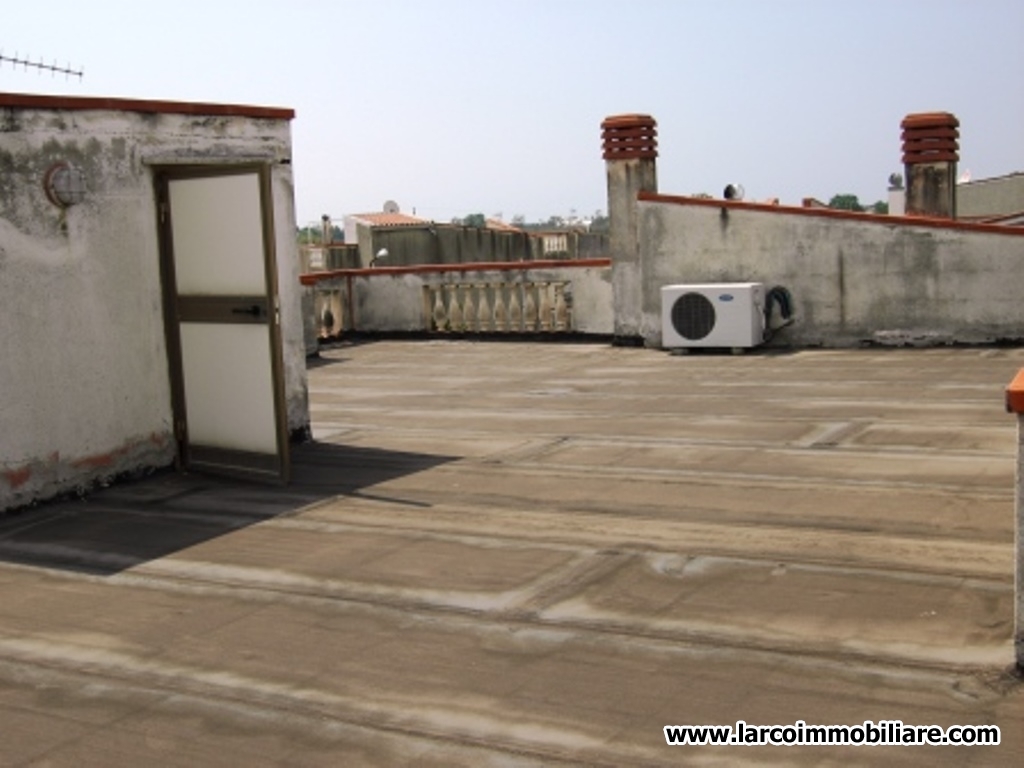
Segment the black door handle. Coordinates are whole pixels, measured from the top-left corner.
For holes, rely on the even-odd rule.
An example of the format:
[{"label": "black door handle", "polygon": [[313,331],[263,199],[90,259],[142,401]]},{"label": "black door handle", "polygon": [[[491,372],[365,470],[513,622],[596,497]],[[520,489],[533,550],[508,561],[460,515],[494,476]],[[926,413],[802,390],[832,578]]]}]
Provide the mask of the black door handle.
[{"label": "black door handle", "polygon": [[254,317],[259,317],[261,313],[261,307],[255,304],[248,307],[240,307],[232,308],[231,313],[239,315],[250,315]]}]

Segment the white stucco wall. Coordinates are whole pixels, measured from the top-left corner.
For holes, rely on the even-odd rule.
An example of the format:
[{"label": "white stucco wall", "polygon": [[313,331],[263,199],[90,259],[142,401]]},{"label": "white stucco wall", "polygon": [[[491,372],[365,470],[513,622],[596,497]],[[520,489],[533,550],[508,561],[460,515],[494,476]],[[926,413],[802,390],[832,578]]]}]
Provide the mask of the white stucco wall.
[{"label": "white stucco wall", "polygon": [[740,205],[725,206],[678,198],[671,201],[641,200],[638,204],[642,296],[640,336],[650,345],[661,344],[660,287],[665,284],[756,281],[788,288],[794,299],[796,322],[777,337],[778,344],[843,346],[866,341],[885,343],[980,343],[1003,339],[1024,340],[1024,232],[953,226],[925,226],[903,218],[818,214]]},{"label": "white stucco wall", "polygon": [[[289,120],[100,108],[0,107],[0,489],[0,510],[76,488],[122,472],[170,464],[174,456],[169,377],[164,331],[152,163],[211,163],[261,159],[271,162],[289,424],[294,431],[309,425],[290,157]],[[55,161],[68,160],[85,173],[88,191],[83,202],[62,211],[47,199],[41,183],[45,170]]]}]

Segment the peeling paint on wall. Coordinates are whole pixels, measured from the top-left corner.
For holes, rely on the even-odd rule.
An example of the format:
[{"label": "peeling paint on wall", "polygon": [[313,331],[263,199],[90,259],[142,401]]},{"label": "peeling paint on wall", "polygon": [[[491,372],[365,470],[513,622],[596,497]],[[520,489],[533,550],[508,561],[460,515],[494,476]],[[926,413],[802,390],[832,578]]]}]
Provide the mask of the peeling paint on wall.
[{"label": "peeling paint on wall", "polygon": [[37,499],[72,490],[81,493],[121,475],[144,469],[170,466],[174,459],[174,441],[171,433],[153,433],[147,436],[130,440],[109,451],[76,457],[67,457],[57,451],[12,465],[0,465],[0,510],[25,505]]},{"label": "peeling paint on wall", "polygon": [[31,466],[25,466],[18,469],[5,470],[0,472],[7,482],[8,487],[13,491],[15,491],[28,482],[32,475],[32,470]]}]

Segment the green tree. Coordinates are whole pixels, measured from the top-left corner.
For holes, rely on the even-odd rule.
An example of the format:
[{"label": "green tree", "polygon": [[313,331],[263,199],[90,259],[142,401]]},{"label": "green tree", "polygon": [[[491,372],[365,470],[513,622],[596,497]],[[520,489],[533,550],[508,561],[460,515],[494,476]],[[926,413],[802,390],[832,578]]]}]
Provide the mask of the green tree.
[{"label": "green tree", "polygon": [[486,218],[484,214],[480,213],[475,213],[465,216],[462,220],[462,226],[483,228],[486,227]]},{"label": "green tree", "polygon": [[833,196],[828,203],[828,207],[834,209],[861,212],[865,210],[859,201],[857,196],[849,193],[839,194]]},{"label": "green tree", "polygon": [[889,214],[889,203],[882,201],[876,201],[870,208],[871,212],[878,214]]}]

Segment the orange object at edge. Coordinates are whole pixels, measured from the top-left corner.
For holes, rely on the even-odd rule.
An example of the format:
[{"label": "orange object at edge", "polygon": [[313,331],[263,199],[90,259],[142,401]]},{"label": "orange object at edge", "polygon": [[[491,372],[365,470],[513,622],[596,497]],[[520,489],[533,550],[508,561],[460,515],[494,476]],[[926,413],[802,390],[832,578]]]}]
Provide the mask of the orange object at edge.
[{"label": "orange object at edge", "polygon": [[1024,369],[1021,369],[1006,389],[1006,405],[1007,411],[1020,414],[1024,414]]}]

